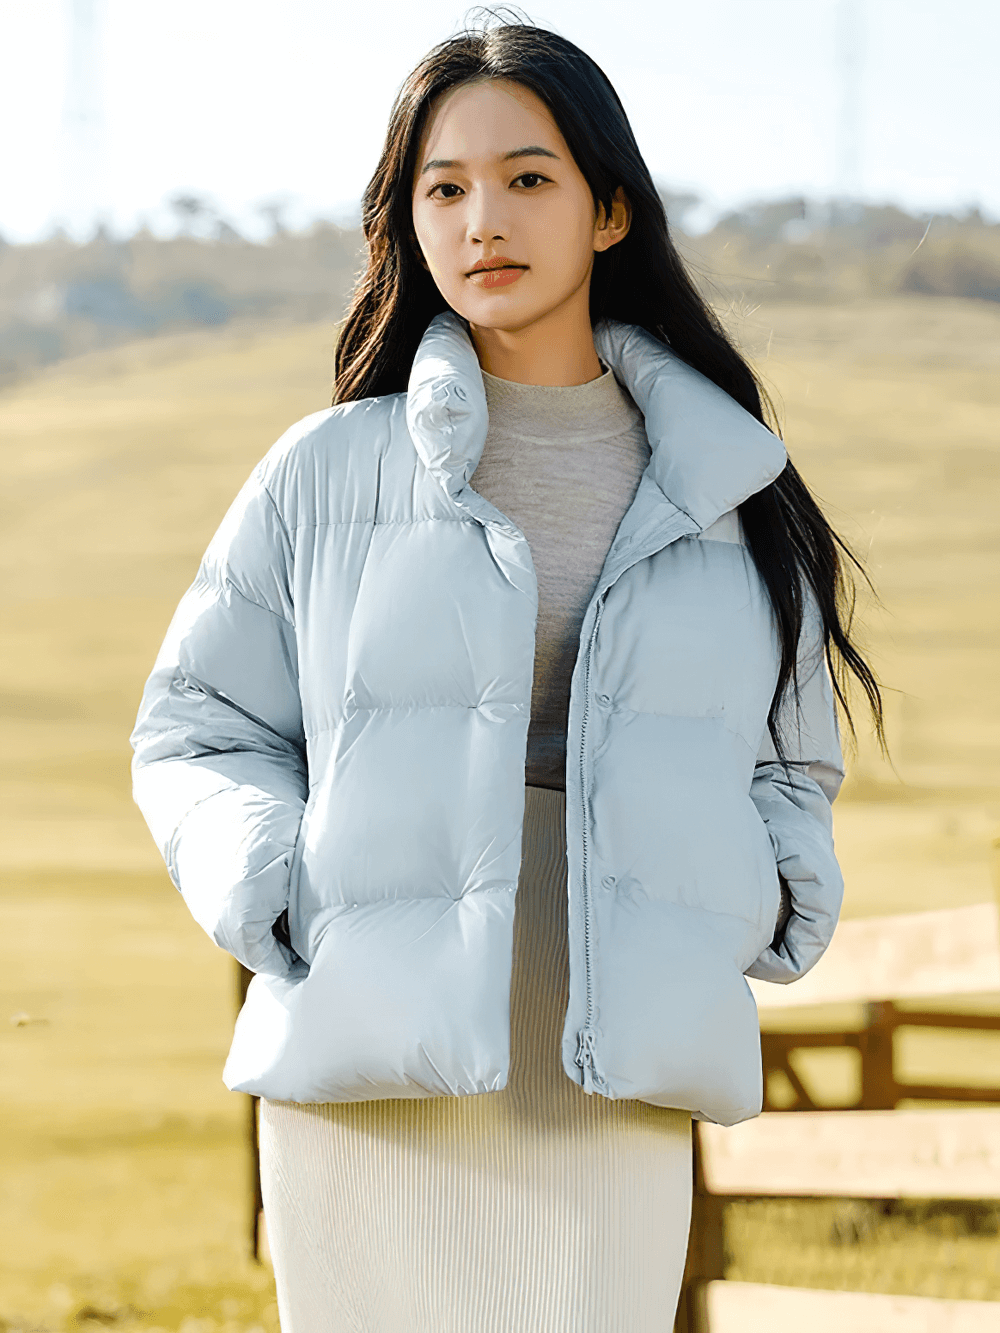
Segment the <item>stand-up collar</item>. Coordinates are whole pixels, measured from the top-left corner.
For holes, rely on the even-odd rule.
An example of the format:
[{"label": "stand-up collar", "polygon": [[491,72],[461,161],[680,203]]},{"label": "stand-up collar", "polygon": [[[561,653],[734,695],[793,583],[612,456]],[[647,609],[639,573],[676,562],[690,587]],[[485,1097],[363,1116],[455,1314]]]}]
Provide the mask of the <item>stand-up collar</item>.
[{"label": "stand-up collar", "polygon": [[[638,327],[606,320],[594,329],[597,351],[631,395],[644,416],[651,457],[647,473],[671,503],[688,514],[703,529],[775,479],[788,459],[782,441],[707,378],[685,364],[666,346]],[[478,465],[488,430],[487,402],[479,363],[466,327],[457,315],[449,311],[433,317],[414,357],[407,395],[407,425],[420,458],[449,494],[458,499]]]}]

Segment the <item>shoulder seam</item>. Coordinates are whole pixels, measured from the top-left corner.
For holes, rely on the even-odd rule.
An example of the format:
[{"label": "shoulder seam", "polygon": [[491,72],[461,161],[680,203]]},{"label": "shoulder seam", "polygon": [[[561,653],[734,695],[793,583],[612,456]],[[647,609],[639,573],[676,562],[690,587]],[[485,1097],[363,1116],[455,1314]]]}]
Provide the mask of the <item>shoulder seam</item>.
[{"label": "shoulder seam", "polygon": [[266,483],[262,481],[261,486],[264,494],[268,499],[287,542],[294,562],[294,546],[292,542],[290,530],[280,509],[274,497],[270,491]]},{"label": "shoulder seam", "polygon": [[237,595],[242,600],[248,604],[268,613],[288,625],[294,632],[295,628],[294,622],[265,604],[250,597],[240,590],[228,576],[224,576],[220,581],[221,585]]}]

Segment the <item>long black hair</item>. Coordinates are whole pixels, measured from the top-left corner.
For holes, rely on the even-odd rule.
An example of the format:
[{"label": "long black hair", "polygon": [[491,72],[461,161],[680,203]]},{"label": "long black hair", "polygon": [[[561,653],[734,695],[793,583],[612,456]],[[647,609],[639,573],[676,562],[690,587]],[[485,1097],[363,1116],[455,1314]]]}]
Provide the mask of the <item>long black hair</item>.
[{"label": "long black hair", "polygon": [[[335,361],[334,403],[405,391],[415,351],[432,316],[449,308],[421,261],[412,225],[412,186],[420,137],[433,102],[443,92],[475,79],[506,79],[528,88],[547,105],[592,193],[610,216],[614,192],[621,186],[632,206],[631,228],[624,239],[595,257],[590,290],[591,323],[606,317],[642,327],[731,396],[742,407],[778,434],[776,415],[763,387],[695,286],[672,241],[663,204],[637,146],[623,106],[608,78],[589,56],[561,36],[525,23],[504,23],[464,31],[433,48],[404,82],[393,106],[381,158],[364,195],[362,217],[368,257],[339,336]],[[884,746],[882,703],[877,678],[851,638],[855,596],[853,569],[866,576],[858,560],[831,527],[791,461],[775,481],[742,503],[739,510],[749,550],[768,592],[781,651],[779,673],[767,724],[779,755],[784,753],[777,719],[786,691],[794,684],[807,590],[812,592],[822,620],[824,649],[835,691],[853,734],[846,693],[850,673],[858,680],[871,707],[876,734]]]}]

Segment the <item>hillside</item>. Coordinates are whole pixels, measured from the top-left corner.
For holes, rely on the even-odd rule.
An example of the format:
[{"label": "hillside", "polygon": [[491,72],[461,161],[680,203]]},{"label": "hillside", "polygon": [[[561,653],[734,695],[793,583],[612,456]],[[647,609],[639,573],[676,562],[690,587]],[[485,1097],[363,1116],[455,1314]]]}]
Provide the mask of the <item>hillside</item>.
[{"label": "hillside", "polygon": [[255,243],[232,234],[216,240],[182,235],[165,241],[143,231],[129,238],[114,238],[102,232],[85,245],[58,238],[34,245],[0,246],[0,383],[9,382],[32,370],[84,352],[191,330],[236,325],[245,329],[339,317],[361,263],[361,234],[320,223],[304,234],[278,233],[269,242]]},{"label": "hillside", "polygon": [[[162,240],[145,231],[119,238],[101,231],[85,245],[57,237],[36,245],[0,245],[0,383],[9,383],[35,369],[84,352],[189,330],[236,325],[248,331],[340,316],[364,257],[361,232],[319,222],[302,234],[277,229],[267,242],[252,242],[218,221],[213,229]],[[838,205],[797,198],[758,204],[724,215],[705,235],[687,236],[682,227],[696,198],[661,190],[679,246],[703,291],[720,310],[774,300],[833,304],[906,294],[1000,303],[1000,224],[989,224],[975,210],[962,216],[912,215],[892,206]],[[198,210],[199,200],[180,200]]]}]

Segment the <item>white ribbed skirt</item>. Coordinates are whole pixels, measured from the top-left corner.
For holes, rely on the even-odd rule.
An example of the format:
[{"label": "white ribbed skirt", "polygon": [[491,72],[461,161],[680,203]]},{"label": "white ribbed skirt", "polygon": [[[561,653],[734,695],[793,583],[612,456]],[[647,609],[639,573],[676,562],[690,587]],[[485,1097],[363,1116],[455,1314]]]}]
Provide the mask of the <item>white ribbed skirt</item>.
[{"label": "white ribbed skirt", "polygon": [[687,1249],[691,1192],[691,1127],[688,1113],[585,1094],[561,1069],[560,1043],[568,996],[565,794],[527,787],[521,874],[516,901],[511,1002],[512,1058],[508,1086],[500,1092],[468,1097],[306,1105],[260,1100],[260,1155],[265,1215],[283,1333],[670,1333]]}]

